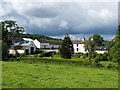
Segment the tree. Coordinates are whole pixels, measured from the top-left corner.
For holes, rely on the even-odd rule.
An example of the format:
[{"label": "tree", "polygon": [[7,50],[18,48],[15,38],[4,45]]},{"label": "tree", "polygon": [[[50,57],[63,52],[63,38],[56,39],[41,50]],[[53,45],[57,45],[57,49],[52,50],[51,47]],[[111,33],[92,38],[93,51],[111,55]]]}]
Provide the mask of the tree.
[{"label": "tree", "polygon": [[0,22],[0,26],[1,30],[0,31],[2,31],[2,40],[4,40],[8,45],[11,44],[11,38],[17,37],[21,35],[19,34],[24,32],[24,28],[23,27],[19,27],[16,22],[17,21],[11,20],[7,20],[5,21]]},{"label": "tree", "polygon": [[60,52],[61,57],[67,59],[71,59],[72,54],[74,53],[73,46],[72,42],[69,36],[67,35],[65,35],[64,39],[61,46],[59,50]]},{"label": "tree", "polygon": [[114,38],[113,45],[110,49],[110,54],[111,60],[116,62],[120,62],[120,26],[119,24],[118,28],[115,39]]},{"label": "tree", "polygon": [[2,52],[1,54],[0,52],[1,55],[0,56],[3,56],[1,57],[2,59],[3,60],[7,59],[9,51],[8,50],[9,47],[8,47],[7,43],[1,40],[0,41],[0,48]]},{"label": "tree", "polygon": [[98,46],[102,46],[103,45],[103,41],[104,41],[102,37],[98,34],[94,34],[90,39],[92,39],[93,40],[95,45]]},{"label": "tree", "polygon": [[103,41],[104,41],[102,37],[100,35],[96,34],[94,34],[94,35],[84,42],[85,46],[85,50],[89,52],[88,57],[89,59],[93,57],[92,56],[96,54],[94,51],[95,51],[95,47],[98,46],[99,46],[103,45]]}]

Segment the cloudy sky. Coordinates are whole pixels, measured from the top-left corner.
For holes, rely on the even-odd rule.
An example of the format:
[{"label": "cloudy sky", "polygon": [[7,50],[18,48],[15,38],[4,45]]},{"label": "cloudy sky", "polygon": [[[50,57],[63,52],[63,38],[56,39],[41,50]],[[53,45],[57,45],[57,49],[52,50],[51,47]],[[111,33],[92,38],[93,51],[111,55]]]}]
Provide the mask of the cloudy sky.
[{"label": "cloudy sky", "polygon": [[24,27],[26,32],[29,33],[33,33],[38,34],[55,37],[62,38],[65,34],[69,34],[70,35],[72,39],[80,39],[84,37],[87,38],[93,35],[94,34],[99,34],[103,36],[105,40],[109,40],[113,38],[116,32],[118,23],[118,0],[98,0],[97,2],[94,0],[85,0],[84,2],[81,0],[74,1],[68,0],[66,2],[62,0],[61,1],[59,0],[57,1],[53,0],[47,1],[49,0],[28,0],[3,0],[0,4],[0,16],[1,20],[16,20],[19,26],[23,26]]}]

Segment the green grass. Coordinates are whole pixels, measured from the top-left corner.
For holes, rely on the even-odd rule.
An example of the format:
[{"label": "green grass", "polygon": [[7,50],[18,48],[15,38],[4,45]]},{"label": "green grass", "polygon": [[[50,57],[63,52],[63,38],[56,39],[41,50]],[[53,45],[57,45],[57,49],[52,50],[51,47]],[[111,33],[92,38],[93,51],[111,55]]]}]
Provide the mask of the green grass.
[{"label": "green grass", "polygon": [[42,63],[42,62],[31,64],[25,63],[18,61],[20,62],[2,62],[3,68],[2,66],[3,71],[2,76],[2,87],[5,88],[118,88],[118,71],[116,70],[101,69],[95,68],[91,68],[83,67],[76,65],[75,66],[73,65],[50,63]]}]

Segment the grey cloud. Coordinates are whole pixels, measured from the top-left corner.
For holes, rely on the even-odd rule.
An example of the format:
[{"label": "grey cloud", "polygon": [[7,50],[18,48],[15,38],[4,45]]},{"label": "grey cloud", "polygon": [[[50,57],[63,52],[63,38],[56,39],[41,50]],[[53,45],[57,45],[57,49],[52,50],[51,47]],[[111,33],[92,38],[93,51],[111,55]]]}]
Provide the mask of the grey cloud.
[{"label": "grey cloud", "polygon": [[[21,20],[17,19],[20,24],[22,22],[20,21],[25,21],[25,23],[23,25],[26,29],[27,32],[51,36],[57,36],[66,34],[95,34],[95,33],[107,35],[110,34],[115,34],[117,29],[117,15],[116,6],[115,8],[113,7],[117,4],[113,3],[77,3],[59,3],[61,4],[56,3],[53,5],[49,6],[49,4],[45,5],[41,5],[43,4],[36,2],[38,3],[34,5],[34,4],[30,7],[26,7],[25,10],[20,13],[19,12],[25,8],[20,9],[22,8],[17,9],[17,8],[6,16],[3,17],[8,17],[12,16],[13,17],[20,18]],[[62,20],[64,22],[61,24]],[[63,28],[66,26],[68,28]],[[46,19],[46,21],[43,20]],[[33,23],[30,22],[34,21],[33,22]],[[92,12],[89,12],[90,11]]]},{"label": "grey cloud", "polygon": [[30,16],[41,18],[47,18],[56,17],[59,13],[60,12],[53,9],[52,10],[48,8],[34,8],[32,9],[25,12],[25,13]]}]

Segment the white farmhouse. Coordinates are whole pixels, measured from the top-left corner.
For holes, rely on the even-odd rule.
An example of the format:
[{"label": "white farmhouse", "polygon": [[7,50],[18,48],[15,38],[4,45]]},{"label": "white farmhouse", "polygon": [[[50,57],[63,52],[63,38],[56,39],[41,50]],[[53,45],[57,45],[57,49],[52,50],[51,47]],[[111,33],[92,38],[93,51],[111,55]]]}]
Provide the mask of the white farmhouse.
[{"label": "white farmhouse", "polygon": [[73,40],[72,43],[73,43],[74,53],[86,53],[85,48],[84,41],[82,40]]},{"label": "white farmhouse", "polygon": [[9,50],[9,54],[14,54],[15,56],[16,53],[23,54],[31,54],[35,53],[36,49],[36,48],[35,44],[31,41],[20,41],[15,43],[13,44],[15,45],[11,46],[11,48]]}]

